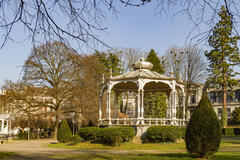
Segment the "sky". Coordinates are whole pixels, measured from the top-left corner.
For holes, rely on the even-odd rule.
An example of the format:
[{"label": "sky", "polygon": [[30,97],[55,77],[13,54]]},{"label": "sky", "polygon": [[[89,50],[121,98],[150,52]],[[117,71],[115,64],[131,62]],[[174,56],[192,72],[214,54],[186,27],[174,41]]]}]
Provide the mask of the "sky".
[{"label": "sky", "polygon": [[[175,16],[174,18],[170,15],[155,15],[154,4],[150,4],[143,7],[133,8],[135,7],[126,7],[122,6],[120,9],[121,13],[117,18],[112,16],[108,16],[105,21],[103,21],[104,26],[109,27],[106,31],[100,34],[100,38],[111,47],[117,47],[136,48],[140,49],[144,51],[150,51],[150,49],[154,49],[158,54],[159,56],[163,56],[170,47],[175,46],[182,47],[190,42],[185,40],[193,27],[193,25],[186,16]],[[27,33],[21,25],[15,26],[13,34],[16,42],[8,41],[4,48],[0,50],[0,87],[4,84],[4,79],[9,79],[15,81],[20,80],[22,73],[22,67],[24,63],[31,51],[32,45],[30,40],[23,41],[21,37],[25,37]],[[96,46],[96,49],[104,51],[106,49],[101,46]],[[84,53],[91,53],[94,49],[85,49]],[[204,46],[200,46],[200,48],[204,48]]]}]

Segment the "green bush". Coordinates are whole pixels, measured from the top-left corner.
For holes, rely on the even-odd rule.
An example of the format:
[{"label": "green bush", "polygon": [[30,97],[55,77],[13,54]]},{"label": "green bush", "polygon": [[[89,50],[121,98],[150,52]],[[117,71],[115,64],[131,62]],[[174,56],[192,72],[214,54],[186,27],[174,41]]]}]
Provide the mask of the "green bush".
[{"label": "green bush", "polygon": [[99,137],[100,131],[101,128],[97,127],[83,127],[82,129],[81,127],[78,133],[81,138],[85,141],[98,141]]},{"label": "green bush", "polygon": [[71,141],[73,144],[77,144],[82,142],[82,138],[78,135],[76,134],[71,137]]},{"label": "green bush", "polygon": [[236,135],[240,135],[240,128],[234,128],[234,134]]},{"label": "green bush", "polygon": [[153,143],[170,142],[176,142],[177,139],[181,139],[183,136],[185,132],[185,129],[177,126],[153,126],[148,128],[146,133],[146,137],[148,141]]},{"label": "green bush", "polygon": [[72,137],[72,133],[70,128],[66,120],[64,119],[61,124],[60,124],[58,128],[57,139],[60,143],[66,143],[70,142]]},{"label": "green bush", "polygon": [[121,130],[117,127],[109,127],[101,129],[100,134],[99,141],[100,143],[109,145],[114,146],[120,146],[123,141],[123,134]]},{"label": "green bush", "polygon": [[26,132],[20,132],[18,135],[18,139],[21,140],[27,140],[28,138],[28,133]]},{"label": "green bush", "polygon": [[198,105],[195,109],[192,116],[191,117],[188,125],[186,130],[185,139],[187,151],[192,155],[199,157],[207,157],[217,152],[220,144],[222,133],[221,125],[215,112],[206,94],[204,94]]},{"label": "green bush", "polygon": [[135,134],[136,134],[134,129],[131,127],[114,127],[117,129],[121,131],[122,133],[122,142],[129,142],[134,138]]},{"label": "green bush", "polygon": [[222,130],[222,134],[228,136],[234,136],[234,128],[223,128]]}]

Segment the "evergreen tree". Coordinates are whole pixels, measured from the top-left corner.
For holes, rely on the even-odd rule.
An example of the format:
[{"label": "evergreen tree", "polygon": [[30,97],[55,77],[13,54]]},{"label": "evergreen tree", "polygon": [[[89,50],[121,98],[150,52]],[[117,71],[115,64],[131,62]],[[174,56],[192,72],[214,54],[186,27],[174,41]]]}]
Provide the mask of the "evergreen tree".
[{"label": "evergreen tree", "polygon": [[144,115],[145,113],[144,117],[149,118],[165,118],[166,114],[167,105],[166,102],[167,96],[162,92],[151,92],[147,94],[144,100],[145,100],[144,109],[145,110]]},{"label": "evergreen tree", "polygon": [[195,109],[187,127],[185,137],[186,147],[189,153],[193,155],[195,155],[199,157],[207,157],[217,152],[220,144],[222,133],[221,125],[215,112],[206,94],[204,94],[198,105]]},{"label": "evergreen tree", "polygon": [[115,76],[119,75],[121,72],[122,71],[121,66],[121,62],[116,54],[112,53],[98,52],[100,51],[95,50],[95,56],[97,56],[98,57],[100,62],[104,65],[107,72],[112,71],[112,75]]},{"label": "evergreen tree", "polygon": [[210,36],[208,41],[210,46],[210,47],[214,48],[212,50],[208,52],[206,50],[205,54],[209,61],[210,62],[209,66],[210,76],[208,77],[211,77],[210,82],[216,86],[214,87],[221,87],[223,96],[222,95],[223,101],[222,124],[222,126],[226,127],[227,125],[227,116],[226,105],[227,87],[230,87],[239,83],[235,80],[234,81],[233,77],[240,73],[234,72],[233,67],[239,64],[240,60],[237,44],[239,37],[235,36],[232,36],[233,23],[232,19],[232,15],[229,14],[226,10],[224,6],[223,5],[219,14],[220,20],[216,25],[213,30],[212,35]]},{"label": "evergreen tree", "polygon": [[159,58],[153,49],[151,49],[148,56],[147,57],[146,61],[147,61],[153,64],[153,68],[150,70],[155,71],[161,74],[164,73],[164,70],[162,66]]},{"label": "evergreen tree", "polygon": [[70,142],[72,137],[72,133],[70,128],[66,120],[64,119],[61,124],[60,124],[58,128],[57,139],[60,143],[66,143]]}]

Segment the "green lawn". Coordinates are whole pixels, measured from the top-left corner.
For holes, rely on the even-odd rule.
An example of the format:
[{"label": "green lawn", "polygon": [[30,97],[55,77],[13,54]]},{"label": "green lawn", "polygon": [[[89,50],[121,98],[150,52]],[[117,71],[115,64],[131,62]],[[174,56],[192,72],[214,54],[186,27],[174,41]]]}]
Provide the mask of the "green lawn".
[{"label": "green lawn", "polygon": [[[68,154],[61,155],[57,155],[50,158],[59,158],[89,160],[155,160],[159,159],[164,160],[187,160],[196,159],[191,157],[186,153],[185,144],[184,142],[169,144],[142,144],[124,143],[119,147],[115,147],[107,146],[100,144],[92,144],[88,142],[85,142],[80,144],[75,145],[65,144],[50,144],[49,147],[66,148],[72,149],[87,150],[93,150],[93,152],[86,154],[82,154],[66,155]],[[217,153],[211,158],[218,160],[240,160],[240,137],[225,137],[221,142],[221,146],[218,153]],[[119,152],[115,152],[114,155],[104,151],[106,150],[119,150]],[[121,152],[120,150],[133,150],[128,153]],[[94,153],[95,149],[99,150],[103,150],[104,153],[98,152]]]}]

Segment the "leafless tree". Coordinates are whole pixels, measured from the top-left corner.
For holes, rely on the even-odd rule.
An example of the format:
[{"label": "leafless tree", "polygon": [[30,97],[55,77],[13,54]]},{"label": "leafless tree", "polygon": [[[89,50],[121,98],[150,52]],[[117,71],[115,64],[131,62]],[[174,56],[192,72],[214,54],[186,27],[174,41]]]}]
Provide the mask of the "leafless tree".
[{"label": "leafless tree", "polygon": [[136,48],[113,48],[107,51],[108,54],[109,52],[114,54],[118,57],[121,62],[121,69],[123,73],[125,73],[132,70],[133,68],[133,64],[139,60],[139,59],[143,57],[144,58],[146,57],[148,53],[141,50],[142,49]]},{"label": "leafless tree", "polygon": [[52,41],[57,40],[67,44],[77,44],[80,46],[93,46],[97,44],[106,45],[103,40],[99,37],[99,33],[104,31],[108,28],[103,23],[105,18],[109,15],[117,16],[120,12],[119,5],[132,6],[138,7],[143,6],[147,3],[152,3],[156,4],[155,10],[156,14],[171,13],[174,15],[181,14],[185,15],[193,22],[194,27],[189,34],[190,38],[196,38],[191,33],[202,27],[202,25],[210,26],[209,29],[196,36],[201,36],[200,41],[210,34],[208,34],[214,24],[221,5],[224,5],[227,10],[233,17],[235,27],[235,31],[237,34],[237,26],[239,25],[240,13],[239,15],[240,2],[237,0],[171,0],[158,0],[154,1],[148,0],[73,0],[75,1],[65,0],[60,1],[58,0],[49,1],[45,0],[10,0],[0,0],[0,27],[2,39],[1,40],[1,49],[8,40],[15,40],[13,32],[16,28],[22,28],[27,33],[25,38],[31,39],[34,44],[44,43],[47,41]]},{"label": "leafless tree", "polygon": [[[164,57],[164,67],[167,75],[173,74],[174,77],[178,80],[182,80],[185,84],[185,91],[186,97],[189,97],[190,92],[190,88],[195,84],[197,83],[201,83],[205,82],[205,80],[208,74],[207,69],[208,65],[203,51],[195,47],[191,46],[188,46],[184,48],[173,47],[169,49]],[[188,98],[186,98],[185,106],[186,105],[187,107]]]},{"label": "leafless tree", "polygon": [[75,77],[78,72],[78,66],[73,60],[72,56],[76,55],[75,51],[74,51],[67,46],[59,42],[55,42],[49,43],[34,48],[32,52],[26,61],[24,70],[24,74],[23,79],[28,82],[32,83],[35,86],[39,86],[49,88],[47,95],[54,99],[53,103],[50,107],[55,111],[56,121],[54,134],[56,137],[58,124],[62,113],[69,102],[73,100],[75,95],[73,94]]}]

